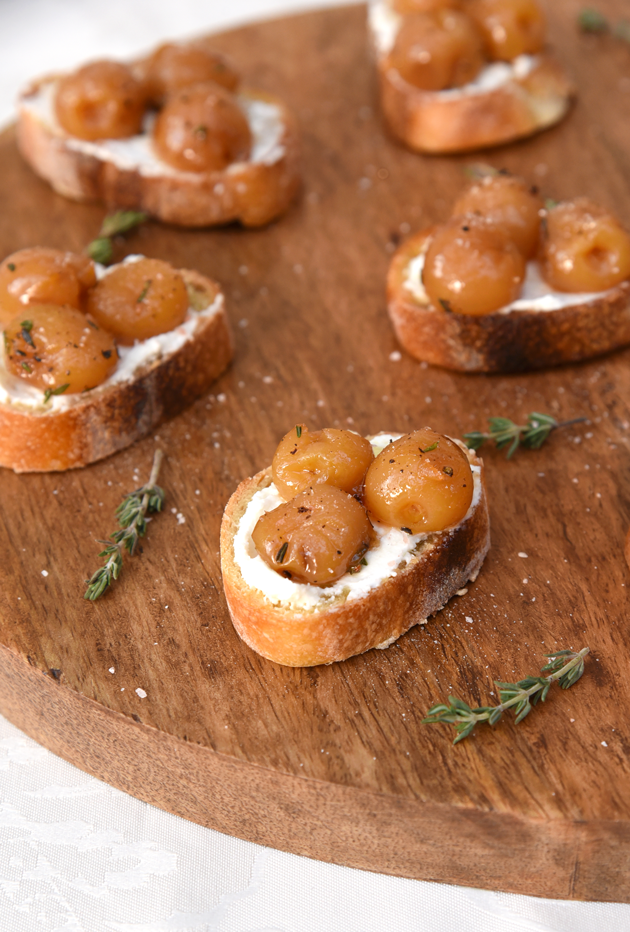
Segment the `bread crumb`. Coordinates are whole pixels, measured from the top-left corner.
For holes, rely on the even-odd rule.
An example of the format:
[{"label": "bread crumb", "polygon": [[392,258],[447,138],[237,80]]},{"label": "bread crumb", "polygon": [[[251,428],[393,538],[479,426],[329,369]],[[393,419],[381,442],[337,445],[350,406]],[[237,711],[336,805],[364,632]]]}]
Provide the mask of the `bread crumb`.
[{"label": "bread crumb", "polygon": [[528,554],[524,552],[519,552],[518,555],[521,558],[528,558]]},{"label": "bread crumb", "polygon": [[468,593],[468,589],[466,588],[465,588],[458,590],[456,593],[457,596],[463,596],[467,594]]},{"label": "bread crumb", "polygon": [[604,747],[608,747],[608,745],[606,741],[602,741],[601,744]]},{"label": "bread crumb", "polygon": [[390,361],[394,362],[398,362],[402,359],[402,355],[400,351],[395,350],[390,353],[389,357]]},{"label": "bread crumb", "polygon": [[42,576],[47,577],[49,574],[47,570],[42,570],[41,573]]},{"label": "bread crumb", "polygon": [[115,669],[114,667],[110,667],[109,670],[110,674],[114,674],[115,673]]}]

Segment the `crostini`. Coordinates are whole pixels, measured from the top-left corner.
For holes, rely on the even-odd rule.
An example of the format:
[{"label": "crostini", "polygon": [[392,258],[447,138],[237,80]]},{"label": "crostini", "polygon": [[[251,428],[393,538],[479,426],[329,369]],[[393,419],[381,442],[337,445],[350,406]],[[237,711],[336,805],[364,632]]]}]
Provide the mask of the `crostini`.
[{"label": "crostini", "polygon": [[174,269],[166,262],[135,256],[107,269],[95,265],[86,257],[51,249],[32,248],[8,256],[0,266],[0,326],[4,332],[0,356],[0,465],[21,472],[58,471],[81,467],[112,454],[146,435],[159,422],[176,414],[202,394],[225,369],[232,358],[232,344],[220,285],[195,271]]},{"label": "crostini", "polygon": [[429,153],[451,153],[494,146],[534,134],[560,121],[567,114],[575,89],[559,64],[544,49],[546,21],[536,0],[372,0],[369,7],[369,22],[377,65],[381,107],[390,133],[413,150]]},{"label": "crostini", "polygon": [[400,343],[415,358],[448,368],[473,372],[519,372],[591,358],[630,344],[630,237],[612,214],[584,197],[544,207],[541,197],[522,180],[506,173],[489,174],[472,183],[455,204],[452,218],[442,224],[412,235],[394,254],[387,277],[388,311]]},{"label": "crostini", "polygon": [[212,226],[237,221],[250,228],[266,224],[285,212],[299,189],[299,143],[295,119],[281,100],[263,92],[238,88],[239,76],[231,65],[201,43],[164,45],[147,58],[126,65],[109,61],[93,62],[70,74],[46,76],[28,85],[18,100],[17,140],[20,151],[32,169],[62,195],[78,201],[102,201],[108,206],[141,210],[165,222],[192,227]]},{"label": "crostini", "polygon": [[463,444],[426,428],[406,435],[384,433],[365,439],[349,431],[327,429],[310,433],[304,425],[296,425],[281,442],[271,466],[241,484],[227,503],[221,527],[221,562],[226,599],[236,631],[249,646],[268,659],[289,666],[310,666],[343,660],[373,648],[385,648],[416,624],[422,624],[479,573],[490,544],[489,520],[482,461]]}]

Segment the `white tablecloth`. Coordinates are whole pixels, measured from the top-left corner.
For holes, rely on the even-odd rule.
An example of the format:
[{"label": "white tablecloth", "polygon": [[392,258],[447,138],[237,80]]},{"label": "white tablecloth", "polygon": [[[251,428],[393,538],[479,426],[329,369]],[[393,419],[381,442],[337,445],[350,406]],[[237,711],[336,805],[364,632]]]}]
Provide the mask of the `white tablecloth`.
[{"label": "white tablecloth", "polygon": [[[185,822],[111,788],[50,754],[0,718],[0,932],[253,932],[575,932],[629,932],[630,905],[553,901],[394,878],[321,863],[268,849]],[[68,67],[95,56],[132,56],[167,38],[182,37],[292,10],[335,4],[327,0],[140,0],[0,0],[0,124],[11,120],[16,90],[32,76]]]}]

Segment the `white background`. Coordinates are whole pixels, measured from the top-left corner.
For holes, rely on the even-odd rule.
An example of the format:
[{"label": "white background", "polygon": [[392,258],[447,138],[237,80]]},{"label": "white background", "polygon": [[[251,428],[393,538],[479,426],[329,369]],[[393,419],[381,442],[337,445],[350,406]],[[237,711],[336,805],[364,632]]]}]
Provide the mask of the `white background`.
[{"label": "white background", "polygon": [[[392,878],[324,864],[266,849],[190,824],[127,796],[82,773],[33,743],[0,717],[0,932],[287,932],[546,932],[629,932],[630,907],[613,904],[584,904],[538,899]],[[128,57],[150,48],[160,40],[187,36],[307,7],[333,5],[326,0],[232,0],[228,3],[209,0],[0,0],[0,123],[10,122],[16,92],[29,78],[51,70],[63,70],[95,56]]]}]

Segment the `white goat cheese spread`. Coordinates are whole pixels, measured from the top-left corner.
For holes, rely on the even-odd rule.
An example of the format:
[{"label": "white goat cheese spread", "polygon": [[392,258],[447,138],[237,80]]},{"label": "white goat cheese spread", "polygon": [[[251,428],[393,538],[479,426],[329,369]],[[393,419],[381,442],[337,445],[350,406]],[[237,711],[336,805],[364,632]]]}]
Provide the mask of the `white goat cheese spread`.
[{"label": "white goat cheese spread", "polygon": [[[419,548],[426,550],[434,546],[432,540],[437,534],[423,534],[411,535],[397,528],[374,523],[377,541],[365,554],[366,565],[357,573],[345,575],[333,585],[323,588],[313,585],[294,582],[276,572],[258,555],[252,539],[252,532],[260,517],[285,502],[272,482],[255,493],[240,521],[234,540],[234,557],[246,584],[262,593],[269,602],[278,605],[287,605],[296,610],[310,611],[330,608],[331,602],[347,602],[363,598],[386,579],[397,575],[413,558]],[[471,464],[474,486],[472,503],[462,522],[467,520],[478,504],[481,494],[481,468]],[[369,438],[376,456],[392,440],[398,439],[402,435],[397,433],[384,433]],[[451,528],[439,534],[447,534],[455,528]]]},{"label": "white goat cheese spread", "polygon": [[[220,292],[213,302],[205,309],[198,311],[190,307],[182,324],[172,330],[141,341],[137,341],[131,346],[117,346],[119,358],[117,366],[104,382],[85,393],[53,395],[45,403],[43,392],[8,371],[5,365],[5,353],[0,351],[0,404],[10,404],[25,410],[43,412],[60,412],[82,402],[112,385],[133,380],[140,368],[171,355],[192,338],[201,322],[212,317],[223,307],[224,298]],[[97,278],[105,277],[110,270],[96,264]],[[132,255],[125,258],[124,263],[137,261],[144,257]]]},{"label": "white goat cheese spread", "polygon": [[[148,112],[145,118],[142,134],[122,139],[104,139],[96,141],[88,141],[67,135],[58,122],[54,109],[54,103],[57,81],[52,79],[41,84],[36,93],[23,95],[20,105],[23,110],[30,113],[57,135],[64,137],[69,148],[115,164],[122,170],[135,170],[146,177],[188,175],[160,160],[152,148],[151,130],[155,117],[154,112]],[[252,135],[252,149],[248,162],[234,162],[225,169],[229,173],[237,173],[250,163],[272,165],[281,159],[285,152],[282,142],[284,127],[280,108],[275,104],[238,95],[238,104],[246,115]]]},{"label": "white goat cheese spread", "polygon": [[[444,99],[457,99],[465,96],[485,93],[496,89],[506,84],[513,79],[519,80],[525,78],[539,61],[537,56],[521,55],[510,62],[496,62],[487,64],[472,81],[460,87],[431,92]],[[394,10],[386,0],[378,0],[369,4],[368,21],[378,55],[385,56],[390,52],[394,45],[403,17]]]},{"label": "white goat cheese spread", "polygon": [[[534,261],[528,261],[526,268],[526,273],[519,298],[493,313],[506,314],[516,311],[526,311],[545,312],[590,303],[608,295],[609,291],[590,293],[561,292],[553,290],[541,276],[539,264]],[[423,284],[422,277],[425,261],[426,250],[429,244],[428,240],[422,253],[410,260],[404,272],[403,285],[419,303],[426,305],[431,303]]]}]

